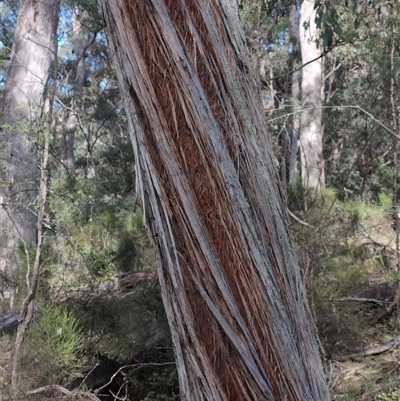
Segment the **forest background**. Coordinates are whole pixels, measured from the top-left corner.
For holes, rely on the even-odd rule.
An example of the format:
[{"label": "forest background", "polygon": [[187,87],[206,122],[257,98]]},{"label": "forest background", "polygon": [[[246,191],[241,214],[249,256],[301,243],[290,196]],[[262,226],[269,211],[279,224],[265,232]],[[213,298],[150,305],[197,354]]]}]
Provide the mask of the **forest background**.
[{"label": "forest background", "polygon": [[[400,70],[399,41],[400,6],[394,1],[310,1],[311,9],[292,1],[247,0],[241,2],[240,13],[253,66],[260,76],[257,96],[262,97],[268,137],[276,158],[276,164],[287,198],[287,207],[304,283],[325,353],[324,361],[332,398],[339,400],[397,400],[400,396],[398,369],[399,318],[397,308],[400,297],[400,248],[398,163]],[[43,217],[43,243],[34,319],[26,333],[22,348],[17,387],[11,385],[11,362],[16,339],[13,331],[4,332],[0,340],[0,399],[64,399],[68,396],[89,399],[167,400],[178,399],[177,377],[168,326],[161,300],[153,253],[145,231],[135,192],[135,166],[122,103],[97,3],[90,0],[76,2],[64,0],[61,4],[57,22],[56,59],[49,68],[48,88],[54,88],[51,122],[42,118],[14,123],[24,132],[36,132],[39,157],[43,157],[48,137],[49,160],[47,169],[50,179]],[[0,314],[19,311],[26,296],[36,251],[20,244],[18,270],[0,272]],[[16,22],[22,1],[2,1],[0,20],[0,92],[4,95]],[[40,199],[34,199],[31,206],[39,211]]]}]

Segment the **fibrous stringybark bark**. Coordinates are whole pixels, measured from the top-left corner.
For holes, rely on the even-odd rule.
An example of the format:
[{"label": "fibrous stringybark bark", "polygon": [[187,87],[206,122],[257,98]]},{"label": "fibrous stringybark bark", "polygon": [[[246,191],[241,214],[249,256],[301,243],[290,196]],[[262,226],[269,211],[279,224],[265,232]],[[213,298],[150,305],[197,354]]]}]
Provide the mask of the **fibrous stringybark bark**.
[{"label": "fibrous stringybark bark", "polygon": [[299,27],[300,33],[300,42],[303,68],[302,69],[302,107],[300,141],[300,146],[302,177],[303,186],[319,189],[325,187],[324,162],[322,148],[322,100],[321,96],[323,67],[320,48],[317,46],[318,32],[315,22],[316,12],[314,8],[315,0],[303,0],[301,7],[301,14]]},{"label": "fibrous stringybark bark", "polygon": [[147,225],[155,246],[163,298],[172,334],[178,370],[182,400],[328,400],[329,396],[323,375],[316,338],[286,222],[276,172],[269,152],[261,116],[261,105],[254,92],[256,84],[249,67],[248,56],[243,45],[236,3],[229,0],[101,0],[110,47],[113,52],[131,129],[131,137],[135,153],[138,191],[141,195]]},{"label": "fibrous stringybark bark", "polygon": [[36,242],[36,228],[35,201],[38,193],[37,186],[38,157],[37,152],[38,135],[41,129],[41,115],[44,97],[51,63],[54,57],[54,49],[56,29],[60,0],[35,1],[29,0],[21,0],[8,73],[3,97],[1,102],[0,173],[0,194],[1,198],[0,217],[0,271],[7,272],[15,269],[16,257],[16,250],[19,240],[23,240],[27,247]]}]

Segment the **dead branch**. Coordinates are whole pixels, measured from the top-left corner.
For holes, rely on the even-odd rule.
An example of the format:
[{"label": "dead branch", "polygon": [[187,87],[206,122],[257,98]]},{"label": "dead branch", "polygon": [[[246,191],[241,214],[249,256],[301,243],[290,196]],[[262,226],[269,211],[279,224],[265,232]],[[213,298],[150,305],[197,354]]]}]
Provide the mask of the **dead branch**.
[{"label": "dead branch", "polygon": [[371,298],[355,297],[347,296],[349,297],[345,297],[337,298],[333,299],[333,301],[345,302],[346,301],[352,301],[366,303],[374,303],[378,305],[387,304],[390,302],[388,301],[375,299]]},{"label": "dead branch", "polygon": [[27,395],[31,395],[38,394],[43,392],[55,390],[63,394],[68,395],[73,395],[73,393],[64,387],[56,384],[52,385],[49,385],[34,389],[35,390],[31,390],[26,393]]},{"label": "dead branch", "polygon": [[299,218],[287,208],[287,211],[289,215],[299,223],[302,225],[309,227],[311,226],[306,222],[305,222]]},{"label": "dead branch", "polygon": [[71,391],[60,385],[54,384],[53,385],[49,385],[38,388],[27,392],[26,395],[32,395],[41,393],[49,391],[57,391],[65,395],[74,397],[81,396],[85,397],[90,400],[96,401],[100,401],[100,399],[95,395],[89,392],[77,391]]},{"label": "dead branch", "polygon": [[139,369],[143,367],[154,366],[162,366],[175,365],[175,362],[166,362],[162,363],[143,363],[130,365],[126,365],[121,367],[113,374],[108,382],[94,391],[97,394],[103,389],[109,385],[111,384],[114,379],[123,369],[132,368],[135,370]]},{"label": "dead branch", "polygon": [[390,350],[398,345],[400,341],[400,334],[393,339],[383,344],[374,347],[368,348],[364,350],[359,352],[346,355],[337,355],[333,358],[336,360],[341,361],[351,360],[364,357],[381,354]]}]

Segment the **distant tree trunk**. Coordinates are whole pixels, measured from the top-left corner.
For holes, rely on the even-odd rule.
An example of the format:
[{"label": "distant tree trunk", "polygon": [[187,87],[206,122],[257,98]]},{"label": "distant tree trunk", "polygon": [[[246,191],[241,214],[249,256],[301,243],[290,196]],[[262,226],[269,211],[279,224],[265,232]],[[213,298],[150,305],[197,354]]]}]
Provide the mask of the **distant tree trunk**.
[{"label": "distant tree trunk", "polygon": [[294,4],[290,6],[290,38],[292,46],[293,61],[292,86],[292,105],[293,109],[291,137],[289,153],[289,183],[293,185],[297,170],[297,164],[298,142],[300,131],[301,89],[301,71],[299,70],[301,58],[299,28],[298,13],[297,6]]},{"label": "distant tree trunk", "polygon": [[325,187],[324,162],[322,148],[322,101],[321,96],[323,64],[322,65],[321,50],[317,47],[318,31],[315,23],[316,11],[314,10],[315,0],[304,0],[301,7],[301,14],[299,27],[300,33],[300,39],[303,69],[302,67],[302,106],[300,144],[301,163],[303,186],[310,187],[319,189]]},{"label": "distant tree trunk", "polygon": [[33,244],[36,240],[36,228],[35,201],[37,196],[38,146],[38,135],[41,130],[41,116],[44,97],[49,74],[50,66],[54,56],[54,40],[58,18],[60,0],[35,1],[29,0],[21,0],[9,68],[4,93],[1,104],[0,176],[1,180],[0,193],[1,197],[0,220],[0,271],[6,272],[15,267],[16,250],[19,240],[23,240],[27,247]]},{"label": "distant tree trunk", "polygon": [[74,97],[71,108],[67,114],[67,119],[62,132],[60,144],[60,158],[64,168],[73,174],[75,169],[74,144],[75,140],[75,135],[78,124],[78,117],[81,109],[82,101],[83,88],[85,80],[86,68],[86,58],[85,54],[87,47],[88,38],[83,36],[88,33],[81,21],[82,16],[78,5],[74,5],[73,10],[73,34],[72,41],[74,54],[76,58],[76,72],[74,86]]},{"label": "distant tree trunk", "polygon": [[256,95],[256,83],[243,42],[236,2],[231,0],[101,0],[109,43],[114,54],[120,84],[124,97],[135,155],[138,191],[141,196],[147,225],[156,250],[162,294],[174,345],[182,400],[314,400],[328,400],[329,396],[322,369],[316,337],[288,230],[277,176],[266,140],[260,101]]}]

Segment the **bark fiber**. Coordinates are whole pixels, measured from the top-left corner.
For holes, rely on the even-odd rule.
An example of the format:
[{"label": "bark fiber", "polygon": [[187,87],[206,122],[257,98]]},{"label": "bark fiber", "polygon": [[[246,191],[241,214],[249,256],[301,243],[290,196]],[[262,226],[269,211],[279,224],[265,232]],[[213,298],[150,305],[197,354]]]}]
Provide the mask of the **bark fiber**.
[{"label": "bark fiber", "polygon": [[243,43],[236,3],[231,0],[100,0],[109,42],[114,57],[131,129],[131,138],[135,153],[138,191],[141,195],[147,226],[155,246],[162,293],[174,344],[182,400],[328,400],[329,396],[323,375],[315,329],[312,323],[283,209],[281,191],[266,139],[262,118],[261,102],[255,95],[256,84]]}]

